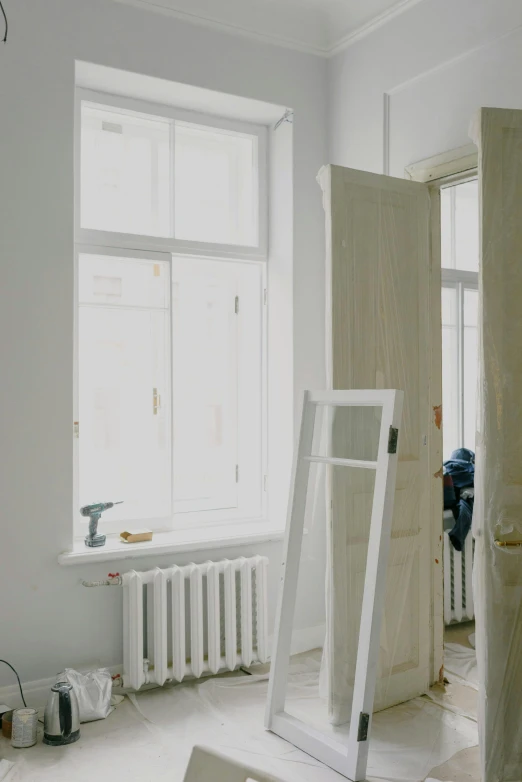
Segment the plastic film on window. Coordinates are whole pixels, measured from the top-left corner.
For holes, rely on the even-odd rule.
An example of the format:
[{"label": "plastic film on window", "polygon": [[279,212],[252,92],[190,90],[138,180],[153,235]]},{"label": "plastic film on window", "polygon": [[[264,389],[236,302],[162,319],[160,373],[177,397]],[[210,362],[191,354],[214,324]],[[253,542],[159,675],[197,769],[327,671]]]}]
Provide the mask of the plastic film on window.
[{"label": "plastic film on window", "polygon": [[[431,267],[433,203],[427,185],[328,165],[319,174],[326,216],[327,259],[326,264],[326,343],[328,387],[336,389],[402,389],[406,395],[398,439],[399,460],[374,706],[375,713],[425,693],[438,677],[442,661],[442,619],[438,617],[440,637],[435,645],[430,617],[433,586],[432,563],[442,586],[440,543],[434,544],[432,519],[438,514],[442,535],[442,466],[440,420],[441,391],[440,378],[429,386],[434,359],[430,349],[432,328],[437,327],[440,341],[440,277],[434,280]],[[326,638],[321,676],[321,691],[328,699],[330,721],[337,726],[350,720],[360,624],[372,619],[361,615],[373,492],[372,475],[363,470],[341,471],[330,468],[326,480],[327,536],[326,601]],[[379,411],[368,408],[337,411],[324,422],[331,454],[360,459],[374,459],[380,423]],[[431,293],[438,284],[437,297]]]}]

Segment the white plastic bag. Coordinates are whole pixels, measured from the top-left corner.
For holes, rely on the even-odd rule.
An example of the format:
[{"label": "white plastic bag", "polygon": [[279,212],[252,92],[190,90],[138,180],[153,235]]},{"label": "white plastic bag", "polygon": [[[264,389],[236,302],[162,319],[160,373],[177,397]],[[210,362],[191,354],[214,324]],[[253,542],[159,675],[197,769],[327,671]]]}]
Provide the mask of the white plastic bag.
[{"label": "white plastic bag", "polygon": [[73,669],[67,669],[59,676],[59,681],[68,681],[72,686],[78,700],[80,722],[82,723],[106,718],[111,713],[112,677],[108,670],[103,668],[82,674]]}]

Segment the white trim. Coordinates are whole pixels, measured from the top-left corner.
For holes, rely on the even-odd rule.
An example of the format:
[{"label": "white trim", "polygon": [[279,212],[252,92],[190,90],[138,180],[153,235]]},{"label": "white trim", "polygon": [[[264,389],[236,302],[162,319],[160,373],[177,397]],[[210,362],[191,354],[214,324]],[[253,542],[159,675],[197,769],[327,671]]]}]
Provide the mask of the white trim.
[{"label": "white trim", "polygon": [[[266,263],[268,252],[268,177],[267,126],[214,116],[144,100],[139,100],[77,87],[75,102],[75,243],[76,247],[75,294],[74,421],[79,421],[78,402],[77,330],[78,290],[78,253],[84,253],[167,261],[171,267],[173,256],[191,257],[216,262],[222,261],[241,264],[255,263],[261,272],[261,292],[266,288]],[[256,141],[254,164],[257,188],[258,245],[248,247],[179,240],[169,237],[144,236],[82,228],[80,222],[81,120],[82,102],[105,106],[121,112],[161,118],[171,123],[171,140],[172,144],[174,122],[186,122],[255,137]],[[152,527],[157,530],[178,529],[195,524],[205,527],[212,538],[215,534],[211,527],[221,528],[223,524],[245,518],[249,511],[244,507],[236,511],[226,508],[213,514],[213,521],[208,521],[200,514],[177,514],[183,518],[178,528],[174,517],[134,521],[133,525]],[[262,390],[262,406],[261,465],[260,486],[268,472],[267,457],[267,356],[263,351],[261,376]],[[87,524],[78,514],[78,444],[75,439],[73,446],[74,454],[74,501],[73,512],[75,536],[85,535]],[[267,345],[267,309],[261,301],[261,349],[265,352]],[[108,522],[102,526],[105,533],[122,532],[122,522]],[[261,490],[261,508],[255,510],[255,514],[267,515],[267,494]],[[174,196],[171,192],[171,205]]]},{"label": "white trim", "polygon": [[142,10],[159,13],[176,19],[231,35],[238,36],[263,43],[267,43],[285,48],[320,57],[327,57],[331,54],[329,47],[306,43],[290,38],[269,33],[263,33],[216,20],[207,18],[161,5],[153,0],[114,0],[119,3],[133,6]]},{"label": "white trim", "polygon": [[[239,496],[237,507],[220,507],[210,510],[187,511],[176,509],[173,497],[170,516],[138,519],[130,521],[101,521],[99,529],[104,534],[120,533],[126,525],[135,528],[144,527],[161,532],[184,533],[194,528],[207,530],[208,537],[219,539],[224,525],[240,523],[247,525],[251,523],[248,496],[243,488],[243,494]],[[255,514],[265,517],[268,511],[268,490],[263,488],[264,476],[268,476],[268,420],[267,371],[268,359],[267,352],[267,309],[262,299],[266,285],[266,265],[258,261],[232,260],[227,257],[226,263],[237,263],[242,266],[255,265],[260,273],[259,291],[261,299],[259,303],[261,342],[261,396],[260,473],[255,479],[256,491],[260,497],[260,507],[255,507]],[[170,253],[159,253],[151,251],[128,250],[116,247],[85,245],[77,243],[75,258],[75,329],[73,422],[79,422],[78,354],[78,262],[79,255],[87,255],[125,257],[163,262],[169,264],[169,310],[172,317],[170,298],[172,281],[172,264],[176,256]],[[74,538],[85,538],[89,520],[79,514],[79,437],[73,436],[73,504]],[[205,260],[220,264],[220,259],[210,258]],[[251,469],[248,474],[252,485],[254,478]],[[171,385],[173,367],[171,362]],[[171,322],[169,332],[173,333]],[[172,360],[172,349],[169,353]]]},{"label": "white trim", "polygon": [[224,525],[171,531],[155,532],[152,541],[134,544],[124,543],[118,535],[108,535],[105,547],[92,548],[86,547],[83,538],[76,538],[73,542],[73,548],[58,555],[59,565],[88,565],[103,562],[109,562],[165,555],[230,548],[283,540],[284,528],[264,520],[250,522],[240,521]]},{"label": "white trim", "polygon": [[423,0],[401,0],[391,7],[337,40],[323,45],[303,42],[296,39],[277,35],[273,33],[265,33],[208,18],[162,5],[152,0],[115,0],[115,2],[132,6],[140,9],[158,13],[190,23],[202,26],[225,33],[279,46],[304,53],[324,58],[330,58],[335,56],[369,35],[416,5]]},{"label": "white trim", "polygon": [[343,37],[336,43],[331,45],[327,51],[327,56],[332,57],[340,53],[377,30],[419,3],[424,0],[400,0],[400,1],[374,18]]},{"label": "white trim", "polygon": [[478,150],[474,144],[469,144],[407,166],[405,170],[405,177],[411,180],[424,183],[435,182],[458,175],[460,181],[465,181],[467,175],[474,178],[477,174],[478,160]]},{"label": "white trim", "polygon": [[[440,228],[441,219],[440,210],[440,191],[445,187],[475,179],[478,173],[478,150],[474,144],[469,144],[409,165],[405,170],[405,178],[420,183],[429,183],[432,194],[432,255],[433,295],[440,297],[442,287],[452,287],[459,290],[459,286],[470,288],[478,287],[478,272],[473,272],[441,267]],[[431,681],[437,684],[443,671],[444,598],[443,575],[440,564],[443,560],[443,548],[438,517],[434,515],[435,526],[432,532],[432,620]],[[441,355],[439,354],[432,365],[432,373],[438,372],[440,393],[442,377]],[[444,455],[434,450],[432,476],[438,476],[438,468]],[[442,394],[433,398],[433,408],[442,403]],[[432,327],[441,329],[439,304],[438,312],[439,324]],[[459,412],[459,428],[462,432],[461,416]],[[459,379],[459,393],[461,384]]]},{"label": "white trim", "polygon": [[[216,257],[235,257],[246,260],[266,260],[268,253],[268,192],[267,169],[268,165],[267,140],[267,126],[210,115],[156,103],[76,87],[75,107],[75,239],[77,243],[182,254],[209,255]],[[257,219],[258,239],[256,245],[241,246],[191,241],[167,237],[122,233],[82,228],[80,203],[81,157],[81,102],[104,106],[128,113],[152,116],[172,121],[185,122],[256,137],[257,141],[257,164],[256,168],[258,191]],[[171,194],[173,200],[174,190]]]},{"label": "white trim", "polygon": [[[79,255],[112,256],[122,258],[126,257],[147,260],[167,262],[170,269],[172,255],[167,253],[159,253],[151,251],[141,251],[107,247],[99,247],[77,243],[75,247],[75,264],[74,273],[75,279],[74,302],[74,345],[73,366],[74,370],[73,383],[74,394],[73,401],[73,422],[79,422],[81,435],[81,422],[79,418],[79,368],[78,319],[80,306],[78,298]],[[79,437],[73,433],[73,533],[74,537],[81,536],[82,541],[88,530],[88,519],[80,515],[79,488]],[[153,529],[164,528],[169,521],[164,518],[157,519],[135,520],[131,522],[117,521],[104,521],[99,528],[103,534],[120,533],[127,524],[136,527],[147,526]],[[170,299],[171,287],[169,283],[169,310],[171,310]]]},{"label": "white trim", "polygon": [[451,268],[447,268],[443,267],[441,270],[441,276],[442,286],[450,286],[462,283],[467,288],[478,288],[478,282],[479,272],[468,271]]},{"label": "white trim", "polygon": [[464,320],[464,294],[466,290],[479,290],[479,273],[462,271],[455,269],[442,269],[442,288],[455,290],[457,298],[457,320],[455,325],[457,337],[457,350],[458,406],[457,417],[458,421],[459,447],[468,447],[465,441],[465,424],[464,420],[465,398],[464,347],[464,337],[465,331]]}]

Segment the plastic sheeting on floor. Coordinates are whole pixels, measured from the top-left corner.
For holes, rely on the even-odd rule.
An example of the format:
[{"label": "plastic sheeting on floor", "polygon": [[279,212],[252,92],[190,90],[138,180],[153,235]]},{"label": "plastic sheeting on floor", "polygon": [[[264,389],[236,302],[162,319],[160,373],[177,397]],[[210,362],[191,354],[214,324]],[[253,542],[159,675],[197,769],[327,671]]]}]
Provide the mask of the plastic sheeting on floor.
[{"label": "plastic sheeting on floor", "polygon": [[14,763],[4,759],[5,760],[0,760],[0,782],[16,782],[17,775],[17,771]]},{"label": "plastic sheeting on floor", "polygon": [[[278,775],[289,782],[333,782],[344,779],[312,758],[263,728],[263,721],[268,677],[264,675],[219,677],[169,688],[158,689],[130,696],[105,720],[81,725],[81,739],[75,744],[64,747],[46,747],[40,742],[34,747],[23,750],[13,750],[5,739],[0,739],[0,756],[17,761],[18,773],[17,782],[134,782],[181,782],[193,744],[205,744]],[[451,766],[451,759],[477,744],[477,729],[473,722],[422,697],[375,715],[369,755],[368,780],[383,782],[421,782],[433,774],[434,768]],[[309,657],[291,669],[287,709],[337,734],[343,734],[347,728],[327,727],[327,703],[318,697],[319,658]],[[456,775],[452,782],[461,782]]]},{"label": "plastic sheeting on floor", "polygon": [[465,682],[474,689],[478,689],[478,683],[477,656],[475,650],[455,643],[446,643],[444,647],[444,667],[446,675],[450,674]]}]

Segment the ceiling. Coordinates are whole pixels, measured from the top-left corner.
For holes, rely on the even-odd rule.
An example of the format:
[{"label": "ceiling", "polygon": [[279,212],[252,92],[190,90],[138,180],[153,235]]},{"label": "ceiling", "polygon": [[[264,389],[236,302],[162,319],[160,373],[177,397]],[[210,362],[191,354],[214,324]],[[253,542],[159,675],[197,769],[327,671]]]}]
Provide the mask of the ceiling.
[{"label": "ceiling", "polygon": [[285,46],[325,56],[330,56],[422,0],[117,0],[154,11],[170,14],[175,17],[266,40]]}]

